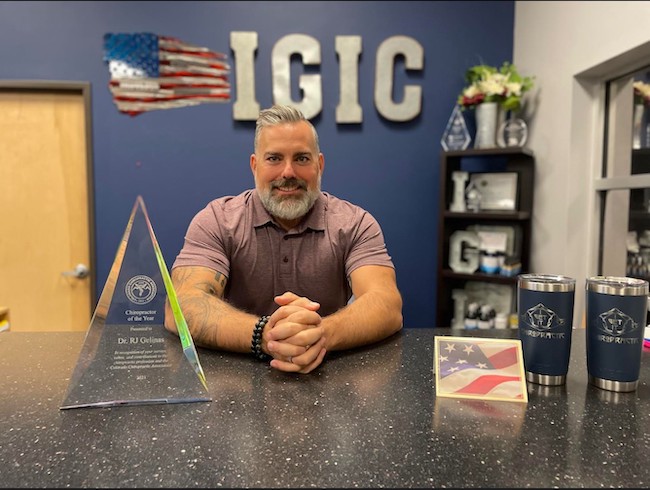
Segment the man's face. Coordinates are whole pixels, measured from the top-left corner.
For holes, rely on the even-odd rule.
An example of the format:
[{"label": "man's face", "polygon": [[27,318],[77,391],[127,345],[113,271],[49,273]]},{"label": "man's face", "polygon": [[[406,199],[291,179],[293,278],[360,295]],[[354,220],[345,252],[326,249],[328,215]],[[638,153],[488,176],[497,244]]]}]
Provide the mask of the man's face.
[{"label": "man's face", "polygon": [[259,136],[257,152],[251,155],[250,164],[254,175],[256,188],[265,207],[284,226],[288,228],[295,226],[299,221],[312,207],[320,192],[321,175],[324,165],[323,155],[317,152],[312,130],[308,123],[302,122],[289,123],[263,128]]}]

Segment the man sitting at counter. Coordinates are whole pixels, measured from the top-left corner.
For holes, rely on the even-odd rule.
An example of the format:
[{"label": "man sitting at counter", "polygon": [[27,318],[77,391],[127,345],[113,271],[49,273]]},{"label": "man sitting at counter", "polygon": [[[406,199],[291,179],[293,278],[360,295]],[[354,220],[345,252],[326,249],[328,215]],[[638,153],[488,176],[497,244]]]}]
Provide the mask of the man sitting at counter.
[{"label": "man sitting at counter", "polygon": [[[236,196],[218,197],[196,214],[189,225],[183,246],[172,267],[171,277],[187,324],[196,345],[235,352],[250,352],[257,358],[270,361],[270,367],[287,372],[309,373],[322,363],[327,351],[348,349],[380,341],[402,329],[402,299],[397,287],[394,266],[388,253],[380,226],[374,217],[365,209],[320,190],[325,157],[320,151],[316,129],[297,108],[276,105],[259,113],[254,139],[254,152],[249,159],[256,186]],[[166,303],[165,328],[177,333],[170,305]]]}]

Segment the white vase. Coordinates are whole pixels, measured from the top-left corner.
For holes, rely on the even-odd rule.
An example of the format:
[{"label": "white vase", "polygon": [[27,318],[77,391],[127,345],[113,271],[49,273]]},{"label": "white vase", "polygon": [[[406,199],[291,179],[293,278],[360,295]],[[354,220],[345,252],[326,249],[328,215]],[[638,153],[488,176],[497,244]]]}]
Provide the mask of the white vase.
[{"label": "white vase", "polygon": [[496,132],[498,127],[499,107],[498,102],[486,102],[477,105],[475,109],[476,135],[474,148],[496,148]]},{"label": "white vase", "polygon": [[633,121],[633,149],[640,149],[642,146],[641,142],[644,135],[642,134],[643,130],[642,124],[644,112],[644,104],[634,104]]}]

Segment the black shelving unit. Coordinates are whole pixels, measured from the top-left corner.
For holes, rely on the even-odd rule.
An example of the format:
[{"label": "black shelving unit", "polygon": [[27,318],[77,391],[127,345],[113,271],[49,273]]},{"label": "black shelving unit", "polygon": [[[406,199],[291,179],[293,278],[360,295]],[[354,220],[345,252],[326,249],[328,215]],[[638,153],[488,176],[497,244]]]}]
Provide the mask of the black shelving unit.
[{"label": "black shelving unit", "polygon": [[[436,327],[446,328],[451,326],[454,310],[452,290],[464,288],[466,282],[471,281],[511,285],[513,292],[518,278],[478,272],[470,274],[454,272],[449,266],[449,238],[456,230],[466,230],[469,225],[515,226],[521,233],[517,238],[519,255],[522,267],[521,272],[528,272],[530,267],[531,228],[533,205],[535,168],[534,154],[529,149],[518,147],[500,148],[442,152],[440,160],[441,167],[440,178],[440,197],[438,237],[437,296]],[[464,170],[473,173],[516,172],[518,176],[515,211],[505,211],[453,212],[449,210],[453,197],[454,187],[452,172]]]}]

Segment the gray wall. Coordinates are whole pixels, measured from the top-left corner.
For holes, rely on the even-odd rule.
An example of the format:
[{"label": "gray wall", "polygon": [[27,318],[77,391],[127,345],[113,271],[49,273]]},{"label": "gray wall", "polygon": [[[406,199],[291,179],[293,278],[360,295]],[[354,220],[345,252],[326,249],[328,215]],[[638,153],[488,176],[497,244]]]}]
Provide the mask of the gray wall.
[{"label": "gray wall", "polygon": [[[650,1],[554,2],[516,2],[515,15],[514,61],[525,72],[535,74],[539,93],[528,145],[536,154],[536,183],[533,226],[532,265],[536,272],[571,275],[577,279],[574,327],[583,325],[584,305],[584,279],[597,274],[599,215],[593,180],[600,177],[605,145],[604,141],[605,81],[650,65]],[[624,244],[626,236],[610,237]],[[618,274],[625,275],[624,268]]]}]

